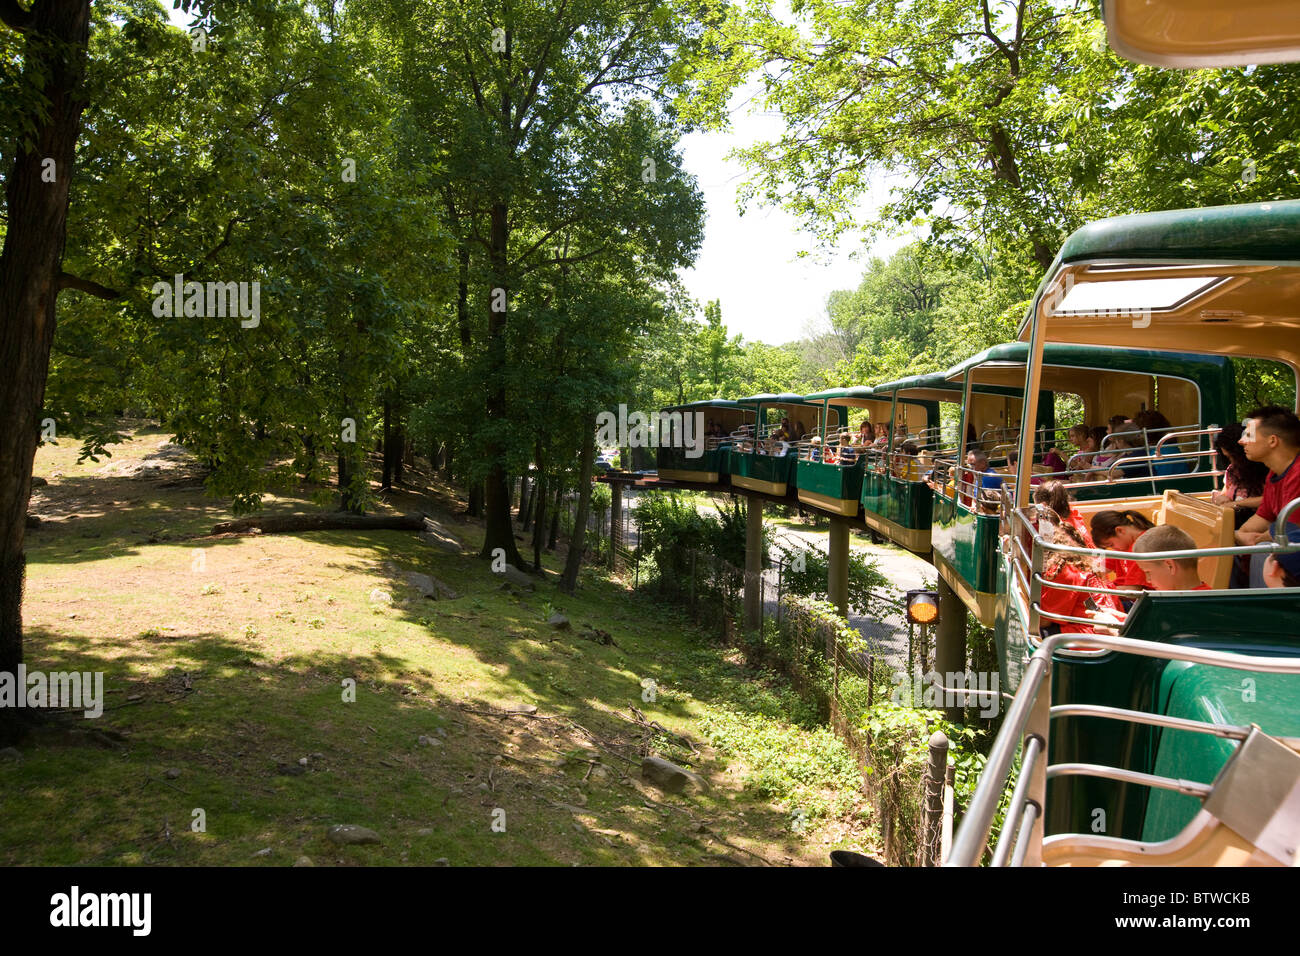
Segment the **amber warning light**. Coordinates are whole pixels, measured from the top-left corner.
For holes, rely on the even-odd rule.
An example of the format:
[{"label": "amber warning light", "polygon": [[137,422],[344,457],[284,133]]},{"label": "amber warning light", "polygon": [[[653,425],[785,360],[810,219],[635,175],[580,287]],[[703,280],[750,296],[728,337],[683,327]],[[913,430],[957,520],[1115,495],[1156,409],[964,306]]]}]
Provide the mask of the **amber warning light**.
[{"label": "amber warning light", "polygon": [[918,590],[911,590],[906,593],[906,611],[909,622],[922,625],[933,625],[938,623],[939,617],[938,595],[936,591]]}]

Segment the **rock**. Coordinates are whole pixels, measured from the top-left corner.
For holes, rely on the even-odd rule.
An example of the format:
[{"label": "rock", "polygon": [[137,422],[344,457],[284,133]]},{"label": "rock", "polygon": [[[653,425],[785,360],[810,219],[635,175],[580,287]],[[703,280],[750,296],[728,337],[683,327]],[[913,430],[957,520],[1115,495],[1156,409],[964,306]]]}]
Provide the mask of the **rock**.
[{"label": "rock", "polygon": [[298,764],[303,767],[308,766],[309,762],[309,757],[303,757],[298,759]]},{"label": "rock", "polygon": [[689,787],[699,790],[708,789],[707,781],[691,771],[658,757],[645,757],[641,765],[642,777],[658,788],[669,793],[681,793]]},{"label": "rock", "polygon": [[537,712],[537,706],[532,704],[514,702],[502,705],[501,710],[506,713],[531,715]]},{"label": "rock", "polygon": [[35,488],[38,487],[44,487],[48,485],[48,480],[44,478],[36,476],[33,476],[31,480],[31,487]]},{"label": "rock", "polygon": [[429,575],[416,572],[407,572],[406,577],[408,584],[417,589],[423,597],[438,600],[456,600],[459,596],[454,590],[444,583]]},{"label": "rock", "polygon": [[375,589],[370,592],[369,599],[370,603],[375,604],[383,604],[392,605],[392,597],[390,593],[381,589]]},{"label": "rock", "polygon": [[277,767],[277,773],[281,775],[296,776],[301,776],[307,772],[304,766],[297,764],[288,764],[280,763]]},{"label": "rock", "polygon": [[535,590],[535,583],[533,578],[526,573],[516,568],[512,565],[506,564],[503,571],[497,573],[510,583],[529,591]]},{"label": "rock", "polygon": [[10,746],[0,749],[0,759],[17,761],[22,759],[22,755],[19,750],[14,747]]},{"label": "rock", "polygon": [[434,861],[434,866],[450,866],[449,858],[439,858]]},{"label": "rock", "polygon": [[181,770],[176,768],[170,768],[164,771],[164,777],[168,779],[177,779],[181,774]]},{"label": "rock", "polygon": [[554,612],[548,617],[547,622],[550,626],[558,630],[566,630],[570,628],[570,622],[568,618],[558,612]]},{"label": "rock", "polygon": [[314,864],[310,857],[304,855],[297,858],[292,867],[313,867]]},{"label": "rock", "polygon": [[441,746],[441,741],[435,737],[426,735],[420,735],[417,740],[417,743],[422,746]]},{"label": "rock", "polygon": [[316,760],[324,759],[325,755],[322,753],[317,752],[310,755],[313,759],[318,759]]},{"label": "rock", "polygon": [[610,771],[602,765],[596,765],[592,767],[592,771],[590,775],[590,779],[601,781],[605,781],[609,779],[611,775]]},{"label": "rock", "polygon": [[448,735],[446,729],[442,727],[436,728],[436,733],[441,737],[445,739]]},{"label": "rock", "polygon": [[270,855],[272,851],[272,848],[268,847],[261,850],[257,851],[253,853],[253,857],[266,857]]},{"label": "rock", "polygon": [[433,534],[454,542],[459,546],[461,542],[459,538],[452,532],[436,521],[427,516],[427,514],[423,516],[423,523],[427,533]]},{"label": "rock", "polygon": [[435,832],[435,828],[426,827],[425,828],[421,828],[416,831],[418,836],[432,836]]},{"label": "rock", "polygon": [[461,546],[454,540],[435,533],[428,532],[424,532],[419,535],[420,540],[429,545],[451,553],[459,554],[462,550]]},{"label": "rock", "polygon": [[346,824],[331,826],[327,833],[328,838],[334,843],[342,845],[375,845],[383,843],[375,831],[356,825]]},{"label": "rock", "polygon": [[483,792],[488,792],[490,788],[487,783],[480,783],[477,789]]}]

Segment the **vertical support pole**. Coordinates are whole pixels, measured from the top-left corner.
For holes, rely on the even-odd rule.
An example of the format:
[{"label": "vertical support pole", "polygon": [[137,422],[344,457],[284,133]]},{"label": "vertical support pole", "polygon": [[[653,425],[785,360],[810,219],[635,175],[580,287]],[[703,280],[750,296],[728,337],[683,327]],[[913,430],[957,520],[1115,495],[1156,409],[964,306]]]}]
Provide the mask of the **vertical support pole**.
[{"label": "vertical support pole", "polygon": [[[966,672],[966,636],[967,610],[957,593],[941,576],[938,583],[939,607],[939,621],[936,638],[935,669],[946,683],[947,675]],[[944,709],[946,719],[955,723],[963,723],[966,701],[951,699]]]},{"label": "vertical support pole", "polygon": [[832,515],[829,535],[828,596],[830,601],[836,608],[838,614],[847,619],[848,615],[848,575],[849,529],[847,519]]},{"label": "vertical support pole", "polygon": [[949,739],[939,730],[930,737],[928,744],[928,762],[925,776],[923,836],[920,866],[936,866],[939,860],[941,843],[944,785],[946,780]]},{"label": "vertical support pole", "polygon": [[610,530],[611,552],[611,569],[617,572],[619,565],[619,550],[621,543],[623,526],[622,519],[623,508],[622,495],[622,484],[617,481],[610,482],[611,490],[611,521]]},{"label": "vertical support pole", "polygon": [[761,594],[760,590],[763,558],[762,549],[763,502],[757,495],[748,495],[747,501],[746,547],[744,593],[744,629],[755,630],[761,626]]}]

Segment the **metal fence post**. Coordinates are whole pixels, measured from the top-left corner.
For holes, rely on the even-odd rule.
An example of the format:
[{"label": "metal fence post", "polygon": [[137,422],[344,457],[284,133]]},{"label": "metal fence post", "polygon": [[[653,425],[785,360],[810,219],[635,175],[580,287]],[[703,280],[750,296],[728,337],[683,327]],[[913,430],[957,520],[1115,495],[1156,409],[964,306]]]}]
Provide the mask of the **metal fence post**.
[{"label": "metal fence post", "polygon": [[939,730],[930,737],[928,744],[928,762],[924,780],[924,813],[920,865],[933,867],[939,861],[941,840],[944,786],[946,780],[949,739]]}]

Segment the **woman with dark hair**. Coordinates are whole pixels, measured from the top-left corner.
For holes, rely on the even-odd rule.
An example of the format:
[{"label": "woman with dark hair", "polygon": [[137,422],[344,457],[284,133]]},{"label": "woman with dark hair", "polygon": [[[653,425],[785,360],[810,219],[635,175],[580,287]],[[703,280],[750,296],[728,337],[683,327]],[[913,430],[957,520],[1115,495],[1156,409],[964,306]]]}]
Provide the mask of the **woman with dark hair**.
[{"label": "woman with dark hair", "polygon": [[1058,480],[1047,480],[1033,490],[1033,499],[1036,504],[1045,505],[1055,513],[1062,523],[1071,526],[1077,532],[1085,547],[1094,547],[1088,528],[1079,512],[1072,507],[1065,483]]},{"label": "woman with dark hair", "polygon": [[[1131,552],[1136,541],[1144,532],[1155,526],[1141,513],[1134,511],[1103,510],[1093,514],[1091,520],[1091,536],[1096,546],[1105,550]],[[1117,588],[1145,588],[1149,586],[1146,576],[1137,562],[1127,559],[1107,558],[1105,564],[1106,576],[1110,585]]]},{"label": "woman with dark hair", "polygon": [[1236,527],[1240,527],[1254,512],[1261,502],[1266,480],[1269,472],[1267,466],[1262,463],[1248,460],[1240,444],[1240,439],[1244,432],[1243,426],[1235,422],[1223,427],[1215,439],[1214,446],[1218,456],[1217,466],[1224,471],[1224,490],[1211,495],[1215,504],[1231,504],[1235,507]]},{"label": "woman with dark hair", "polygon": [[[1044,586],[1039,606],[1042,612],[1078,618],[1089,618],[1099,614],[1098,626],[1072,621],[1058,621],[1045,616],[1041,630],[1044,635],[1059,633],[1096,633],[1100,630],[1115,633],[1105,625],[1118,623],[1124,612],[1118,596],[1068,590]],[[1087,555],[1066,553],[1048,550],[1044,559],[1044,580],[1065,584],[1103,589],[1110,587],[1098,574],[1094,558]],[[1092,547],[1072,524],[1060,520],[1055,510],[1050,508],[1043,518],[1053,526],[1044,536],[1052,543],[1074,547]]]}]

